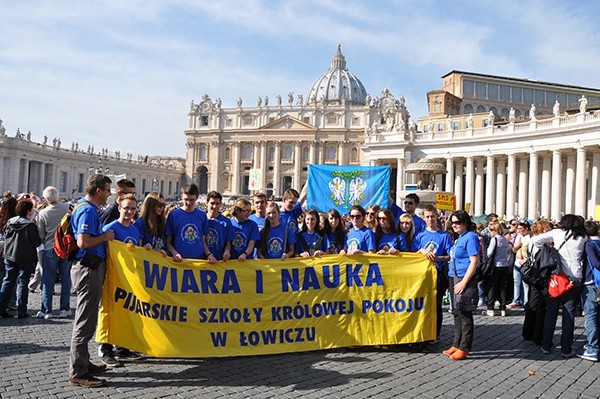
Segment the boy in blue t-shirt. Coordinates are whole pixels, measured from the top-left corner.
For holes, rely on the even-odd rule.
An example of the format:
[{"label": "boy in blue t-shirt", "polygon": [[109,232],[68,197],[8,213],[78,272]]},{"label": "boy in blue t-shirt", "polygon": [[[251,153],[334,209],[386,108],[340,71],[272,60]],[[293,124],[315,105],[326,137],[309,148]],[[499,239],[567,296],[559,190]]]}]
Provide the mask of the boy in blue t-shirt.
[{"label": "boy in blue t-shirt", "polygon": [[194,184],[185,184],[180,190],[183,206],[170,212],[168,216],[165,231],[167,252],[169,252],[175,262],[181,262],[184,258],[199,259],[206,259],[215,264],[217,260],[206,246],[206,238],[207,218],[204,212],[196,208],[196,204],[199,194],[199,188]]},{"label": "boy in blue t-shirt", "polygon": [[133,220],[137,212],[137,202],[134,194],[126,194],[118,199],[118,204],[119,218],[102,227],[102,233],[112,229],[114,233],[114,239],[127,244],[140,245],[141,239],[140,231],[134,225]]},{"label": "boy in blue t-shirt", "polygon": [[212,255],[218,260],[228,261],[231,257],[231,242],[235,237],[235,232],[230,219],[224,216],[220,212],[222,198],[221,194],[215,191],[212,191],[207,194],[207,224],[206,245]]},{"label": "boy in blue t-shirt", "polygon": [[298,223],[298,217],[303,214],[300,197],[300,194],[294,189],[290,188],[285,191],[283,195],[283,204],[280,211],[280,221],[282,225],[287,226],[294,237],[296,236],[299,230]]}]

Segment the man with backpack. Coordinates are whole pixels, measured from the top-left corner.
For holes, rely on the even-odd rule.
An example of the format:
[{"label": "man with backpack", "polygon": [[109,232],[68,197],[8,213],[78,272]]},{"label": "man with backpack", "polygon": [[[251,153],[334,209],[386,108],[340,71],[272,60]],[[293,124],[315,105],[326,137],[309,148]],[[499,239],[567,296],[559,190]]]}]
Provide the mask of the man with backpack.
[{"label": "man with backpack", "polygon": [[106,370],[106,365],[95,365],[90,362],[88,343],[93,336],[96,329],[98,318],[98,309],[101,297],[106,268],[106,242],[114,239],[114,230],[108,230],[102,234],[102,226],[98,213],[101,206],[105,204],[111,193],[111,179],[103,174],[94,174],[87,180],[85,197],[79,202],[86,202],[74,209],[71,219],[71,226],[79,249],[76,254],[71,273],[73,287],[77,296],[70,351],[69,384],[91,388],[105,386],[107,381],[94,377],[94,374],[101,373]]}]

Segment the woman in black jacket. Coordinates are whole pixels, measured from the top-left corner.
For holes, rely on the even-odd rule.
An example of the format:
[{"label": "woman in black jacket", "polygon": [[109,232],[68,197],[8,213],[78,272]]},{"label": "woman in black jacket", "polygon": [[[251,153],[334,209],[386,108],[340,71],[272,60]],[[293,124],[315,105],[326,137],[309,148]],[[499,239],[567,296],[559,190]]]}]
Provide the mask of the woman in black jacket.
[{"label": "woman in black jacket", "polygon": [[19,319],[28,317],[27,311],[28,293],[28,283],[37,263],[37,248],[41,243],[36,223],[30,220],[33,213],[33,203],[28,199],[18,201],[16,208],[17,216],[9,219],[5,227],[5,249],[4,258],[5,274],[0,291],[0,317],[14,317],[6,311],[11,296],[18,279],[17,304],[17,315]]}]

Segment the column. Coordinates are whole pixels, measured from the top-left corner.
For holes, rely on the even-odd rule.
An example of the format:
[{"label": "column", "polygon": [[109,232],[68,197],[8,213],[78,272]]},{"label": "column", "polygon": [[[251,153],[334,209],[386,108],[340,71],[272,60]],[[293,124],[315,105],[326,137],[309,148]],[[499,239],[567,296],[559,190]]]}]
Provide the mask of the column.
[{"label": "column", "polygon": [[253,169],[258,169],[260,166],[259,161],[260,163],[260,143],[259,141],[255,141],[254,143],[253,141]]},{"label": "column", "polygon": [[446,159],[446,168],[447,172],[445,178],[445,191],[450,192],[454,192],[454,178],[455,180],[454,171],[454,163],[453,159],[450,157]]},{"label": "column", "polygon": [[538,216],[538,184],[538,157],[536,152],[532,151],[530,154],[529,165],[528,201],[528,209],[527,218],[531,220],[536,220]]},{"label": "column", "polygon": [[240,142],[236,141],[233,145],[232,158],[232,193],[235,194],[242,192],[240,185],[240,166],[241,162],[240,151]]},{"label": "column", "polygon": [[396,192],[396,196],[395,200],[397,204],[400,204],[402,199],[399,192],[404,190],[404,185],[405,181],[404,177],[405,173],[405,159],[403,158],[397,158],[397,171],[396,188],[397,186]]},{"label": "column", "polygon": [[[574,206],[575,184],[575,178],[576,158],[572,155],[567,155],[567,167],[565,175],[564,195],[565,199],[564,213],[567,214],[574,213]],[[583,195],[583,193],[580,194]]]},{"label": "column", "polygon": [[561,155],[560,150],[554,150],[552,153],[552,168],[551,191],[551,218],[555,220],[560,220],[561,214],[561,197],[562,187],[561,183],[562,179],[562,174]]},{"label": "column", "polygon": [[464,210],[465,206],[463,194],[463,160],[456,160],[455,167],[454,191],[456,198],[456,210]]},{"label": "column", "polygon": [[540,198],[540,213],[542,217],[549,218],[550,216],[551,192],[551,157],[547,156],[542,156],[542,171],[541,175]]},{"label": "column", "polygon": [[210,164],[209,173],[210,177],[208,191],[215,190],[221,192],[221,188],[219,185],[219,172],[221,169],[221,163],[219,151],[220,146],[218,141],[210,142],[209,149],[209,166]]},{"label": "column", "polygon": [[580,215],[586,218],[586,200],[587,196],[586,183],[586,153],[585,148],[581,147],[577,148],[576,157],[576,168],[575,191],[575,214]]},{"label": "column", "polygon": [[478,159],[476,162],[475,185],[474,198],[474,211],[473,215],[479,215],[483,214],[484,210],[483,190],[484,190],[483,184],[484,174],[484,164],[483,159]]},{"label": "column", "polygon": [[495,209],[494,196],[496,192],[495,187],[494,155],[488,155],[486,161],[486,169],[485,173],[486,177],[485,198],[485,208],[484,213],[488,214],[496,211]]},{"label": "column", "polygon": [[273,184],[273,191],[272,195],[276,196],[280,196],[281,170],[280,168],[281,164],[281,141],[275,141],[274,159]]},{"label": "column", "polygon": [[495,210],[498,215],[502,215],[506,219],[506,205],[505,201],[506,185],[505,173],[506,171],[506,163],[503,159],[497,161],[496,176],[496,196],[495,194],[496,205]]},{"label": "column", "polygon": [[508,219],[514,218],[515,214],[515,203],[516,181],[516,158],[514,154],[508,154],[507,168],[506,183],[506,215]]},{"label": "column", "polygon": [[296,141],[294,144],[294,171],[292,187],[299,191],[301,190],[300,174],[301,168],[301,147],[300,142]]},{"label": "column", "polygon": [[588,216],[594,216],[595,212],[595,206],[600,204],[600,200],[599,196],[600,192],[600,178],[599,174],[600,162],[600,153],[594,153],[592,159],[590,174],[589,184],[590,188],[590,196],[589,194],[590,201],[588,209]]},{"label": "column", "polygon": [[520,216],[522,218],[527,216],[527,208],[528,176],[528,163],[527,159],[520,159],[519,162],[518,192],[518,202],[517,206],[519,218]]},{"label": "column", "polygon": [[316,162],[316,143],[313,141],[312,141],[308,144],[310,145],[309,150],[309,163],[311,164],[315,164]]},{"label": "column", "polygon": [[264,192],[266,191],[267,183],[267,142],[264,140],[260,142],[261,153],[260,151],[260,165],[259,165],[261,173],[260,189]]},{"label": "column", "polygon": [[340,165],[344,165],[346,164],[345,159],[345,152],[346,142],[343,140],[338,143],[338,164]]},{"label": "column", "polygon": [[473,193],[474,177],[474,168],[473,157],[470,156],[466,158],[466,169],[465,174],[466,172],[465,203],[465,209],[469,214],[473,214],[474,204],[473,205],[474,199]]}]

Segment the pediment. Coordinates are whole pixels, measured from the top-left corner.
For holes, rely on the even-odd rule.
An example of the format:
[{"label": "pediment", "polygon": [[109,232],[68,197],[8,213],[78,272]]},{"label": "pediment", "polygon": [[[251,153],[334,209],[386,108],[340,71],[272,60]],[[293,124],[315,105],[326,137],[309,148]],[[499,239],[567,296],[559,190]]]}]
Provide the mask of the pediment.
[{"label": "pediment", "polygon": [[316,127],[312,125],[303,122],[293,117],[286,115],[263,126],[258,129],[261,130],[292,130],[299,131],[306,130],[315,131]]}]

